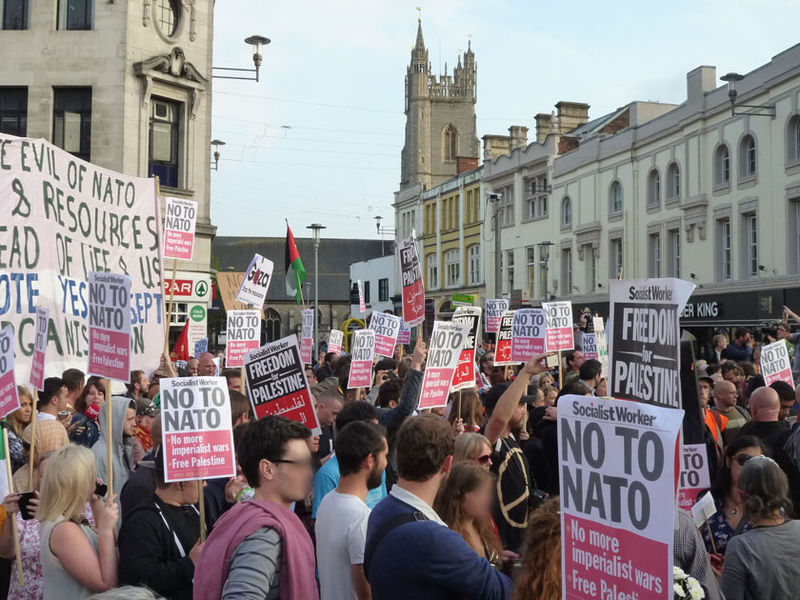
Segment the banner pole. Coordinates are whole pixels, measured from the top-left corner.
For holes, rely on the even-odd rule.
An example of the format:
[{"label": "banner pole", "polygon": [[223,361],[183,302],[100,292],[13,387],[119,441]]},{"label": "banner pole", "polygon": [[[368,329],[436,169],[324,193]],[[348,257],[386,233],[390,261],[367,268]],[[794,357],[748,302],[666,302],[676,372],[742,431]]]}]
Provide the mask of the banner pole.
[{"label": "banner pole", "polygon": [[459,389],[458,394],[458,409],[457,418],[461,418],[462,414],[461,410],[462,406],[461,402],[462,400],[462,391],[463,390]]},{"label": "banner pole", "polygon": [[716,554],[718,553],[716,547],[714,539],[714,535],[712,530],[708,521],[708,519],[705,520],[705,521],[708,531],[712,547],[713,553]]},{"label": "banner pole", "polygon": [[[16,560],[18,580],[20,587],[24,588],[24,582],[22,566],[22,561],[19,538],[19,532],[15,514],[6,516],[12,520],[12,527],[14,547]],[[14,487],[12,470],[8,438],[8,424],[3,424],[3,444],[9,488],[9,493],[14,493]],[[32,463],[32,454],[31,456],[31,465]]]},{"label": "banner pole", "polygon": [[563,375],[562,358],[562,354],[560,350],[558,352],[558,360],[559,386],[559,390],[561,390],[563,386]]},{"label": "banner pole", "polygon": [[33,491],[34,481],[34,464],[36,432],[36,423],[38,414],[37,405],[37,400],[38,392],[37,388],[33,385],[33,407],[31,423],[31,438],[29,452],[29,491]]},{"label": "banner pole", "polygon": [[177,266],[177,260],[173,258],[173,265],[172,276],[170,284],[170,296],[168,308],[166,314],[166,332],[165,337],[164,352],[169,356],[169,337],[171,316],[173,308],[174,296],[175,281]]},{"label": "banner pole", "polygon": [[200,541],[205,543],[206,537],[206,511],[204,497],[204,480],[201,479],[197,481],[198,487],[199,510],[200,530]]},{"label": "banner pole", "polygon": [[[107,444],[107,475],[108,497],[113,496],[113,452],[112,443],[113,433],[112,435],[113,427],[108,426],[108,431],[104,432],[106,436]],[[111,380],[108,378],[105,392],[106,398],[106,420],[107,424],[113,423],[112,418],[111,385]]]}]

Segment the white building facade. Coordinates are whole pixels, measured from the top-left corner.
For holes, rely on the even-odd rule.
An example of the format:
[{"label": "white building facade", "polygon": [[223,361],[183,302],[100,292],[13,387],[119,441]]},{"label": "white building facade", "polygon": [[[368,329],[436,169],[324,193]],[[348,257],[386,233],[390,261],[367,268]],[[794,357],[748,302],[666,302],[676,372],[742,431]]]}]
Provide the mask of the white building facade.
[{"label": "white building facade", "polygon": [[355,318],[364,319],[367,315],[361,312],[357,288],[357,283],[360,279],[362,283],[367,314],[374,312],[395,312],[396,308],[394,297],[399,294],[395,272],[396,255],[389,255],[350,264],[351,301],[350,315]]}]

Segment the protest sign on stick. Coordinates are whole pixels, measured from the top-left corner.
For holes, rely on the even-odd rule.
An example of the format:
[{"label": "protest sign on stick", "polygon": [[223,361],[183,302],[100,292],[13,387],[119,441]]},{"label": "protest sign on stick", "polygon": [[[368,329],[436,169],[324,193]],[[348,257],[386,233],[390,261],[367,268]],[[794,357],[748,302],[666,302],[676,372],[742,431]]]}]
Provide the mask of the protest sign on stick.
[{"label": "protest sign on stick", "polygon": [[46,351],[48,340],[49,318],[49,309],[42,307],[37,307],[36,314],[36,332],[34,340],[34,354],[30,372],[29,383],[39,391],[43,390]]},{"label": "protest sign on stick", "polygon": [[194,244],[197,213],[197,202],[190,200],[171,197],[166,197],[164,225],[164,258],[178,259],[188,261],[192,260]]},{"label": "protest sign on stick", "polygon": [[782,339],[762,347],[761,350],[760,360],[761,372],[764,377],[766,386],[770,385],[775,381],[783,381],[790,385],[794,388],[794,383],[792,375],[791,364],[785,339]]},{"label": "protest sign on stick", "polygon": [[327,351],[332,353],[341,354],[344,335],[342,331],[337,329],[332,329],[329,334],[328,346]]},{"label": "protest sign on stick", "polygon": [[400,331],[399,332],[397,342],[398,344],[405,345],[410,344],[411,336],[410,337],[411,329],[405,323],[401,323]]},{"label": "protest sign on stick", "polygon": [[88,374],[125,382],[129,382],[130,372],[130,343],[131,321],[130,300],[131,276],[113,273],[90,272],[89,277],[88,303],[89,319],[89,353]]},{"label": "protest sign on stick", "polygon": [[425,318],[425,294],[415,237],[413,235],[401,242],[398,249],[400,260],[402,287],[403,311],[403,319],[406,324],[411,327],[421,324]]},{"label": "protest sign on stick", "polygon": [[452,391],[473,388],[476,384],[476,366],[475,361],[476,357],[478,334],[480,330],[481,308],[461,306],[455,309],[452,321],[463,325],[469,329],[452,382]]},{"label": "protest sign on stick", "polygon": [[235,368],[243,366],[244,355],[259,347],[261,329],[260,310],[230,310],[227,314],[226,367]]},{"label": "protest sign on stick", "polygon": [[607,378],[609,374],[608,366],[609,367],[608,347],[606,337],[604,321],[602,317],[597,316],[593,318],[593,326],[597,351],[597,360],[599,360],[602,366],[602,374]]},{"label": "protest sign on stick", "polygon": [[[7,324],[0,329],[0,419],[2,419],[19,408],[20,406],[17,387],[15,383],[14,372],[15,362],[14,351],[13,328]],[[6,460],[10,460],[7,455]]]},{"label": "protest sign on stick", "polygon": [[497,334],[497,342],[495,351],[494,366],[505,366],[519,364],[520,361],[513,361],[511,357],[513,338],[513,324],[515,311],[509,310],[503,313],[500,320],[500,325]]},{"label": "protest sign on stick", "polygon": [[682,446],[682,451],[680,468],[679,491],[678,503],[679,507],[685,510],[690,510],[697,500],[699,493],[703,490],[710,488],[711,484],[707,460],[706,446],[702,444],[687,444]]},{"label": "protest sign on stick", "polygon": [[542,307],[546,315],[546,350],[549,352],[560,352],[574,349],[572,303],[568,301],[560,301],[558,302],[542,303]]},{"label": "protest sign on stick", "polygon": [[679,319],[685,305],[694,288],[694,284],[673,278],[639,280],[610,280],[610,312],[613,326],[610,345],[609,394],[615,398],[634,400],[672,408],[681,408],[680,365],[680,342]]},{"label": "protest sign on stick", "polygon": [[577,600],[604,598],[636,598],[640,600],[671,600],[673,596],[673,539],[674,535],[676,443],[684,411],[612,399],[594,398],[588,403],[586,397],[569,395],[560,398],[558,408],[558,449],[560,480],[562,546],[562,597]]},{"label": "protest sign on stick", "polygon": [[357,285],[359,300],[359,307],[362,314],[366,315],[366,306],[364,292],[364,287],[362,281],[357,279]]},{"label": "protest sign on stick", "polygon": [[486,299],[485,330],[486,333],[498,333],[500,326],[500,321],[503,313],[509,309],[509,301],[506,299]]},{"label": "protest sign on stick", "polygon": [[272,276],[274,265],[272,261],[263,257],[259,254],[255,254],[245,273],[236,296],[235,300],[244,304],[253,306],[260,309],[265,302]]},{"label": "protest sign on stick", "polygon": [[302,320],[300,346],[301,359],[304,364],[309,365],[313,363],[313,354],[314,338],[313,340],[315,314],[313,309],[301,310],[301,316]]},{"label": "protest sign on stick", "polygon": [[304,424],[317,436],[321,432],[305,373],[296,336],[291,335],[274,342],[269,343],[249,353],[245,358],[245,374],[248,393],[256,418],[260,419],[268,415],[279,415]]},{"label": "protest sign on stick", "polygon": [[198,358],[202,354],[208,351],[208,338],[204,338],[195,342],[194,353],[193,357]]},{"label": "protest sign on stick", "polygon": [[512,325],[511,362],[527,362],[531,357],[545,352],[545,325],[546,321],[544,309],[527,308],[515,310]]},{"label": "protest sign on stick", "polygon": [[446,406],[454,374],[469,332],[468,326],[455,322],[435,321],[431,336],[419,404],[420,409],[434,408]]},{"label": "protest sign on stick", "polygon": [[375,334],[375,354],[387,357],[392,357],[399,333],[402,320],[401,317],[381,312],[373,312],[370,319],[369,327]]},{"label": "protest sign on stick", "polygon": [[351,354],[351,360],[348,379],[348,389],[353,389],[370,387],[372,379],[372,369],[374,357],[375,337],[375,333],[368,329],[353,331]]}]

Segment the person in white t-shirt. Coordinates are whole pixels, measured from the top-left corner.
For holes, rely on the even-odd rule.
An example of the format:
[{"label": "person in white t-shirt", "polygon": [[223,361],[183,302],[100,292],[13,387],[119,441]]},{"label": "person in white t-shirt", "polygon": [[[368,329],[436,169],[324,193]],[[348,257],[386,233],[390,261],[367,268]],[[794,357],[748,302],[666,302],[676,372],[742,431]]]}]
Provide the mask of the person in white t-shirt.
[{"label": "person in white t-shirt", "polygon": [[368,491],[380,486],[387,463],[388,446],[383,428],[375,423],[358,421],[347,425],[338,433],[334,444],[340,472],[339,486],[324,497],[318,509],[315,529],[321,600],[336,600],[353,598],[358,600],[371,599],[370,587],[363,570],[367,525],[370,510],[365,503]]}]

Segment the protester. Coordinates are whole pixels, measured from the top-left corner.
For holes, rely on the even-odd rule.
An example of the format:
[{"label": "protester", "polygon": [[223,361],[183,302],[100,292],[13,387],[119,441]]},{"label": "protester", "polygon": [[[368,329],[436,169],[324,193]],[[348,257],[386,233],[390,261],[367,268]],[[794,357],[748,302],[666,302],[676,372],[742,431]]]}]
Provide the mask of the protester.
[{"label": "protester", "polygon": [[[161,446],[162,432],[161,415],[159,414],[153,421],[151,429],[151,435],[153,442],[153,449],[138,463],[130,474],[128,480],[122,488],[119,497],[121,512],[121,520],[123,524],[132,511],[139,506],[149,501],[156,489],[155,458],[155,450]],[[207,513],[210,508],[207,504]]]},{"label": "protester", "polygon": [[43,389],[39,394],[37,421],[58,420],[66,428],[70,422],[70,413],[68,407],[68,390],[62,379],[57,377],[52,377],[44,379]]},{"label": "protester", "polygon": [[583,361],[579,369],[579,380],[595,393],[596,388],[602,378],[602,363],[595,359],[588,359]]},{"label": "protester", "polygon": [[560,502],[557,496],[546,501],[543,506],[531,515],[526,532],[521,574],[516,582],[513,600],[558,600],[562,599],[561,588],[561,535]]},{"label": "protester", "polygon": [[413,598],[421,600],[436,599],[470,599],[493,600],[510,598],[511,581],[492,567],[488,561],[474,552],[461,536],[448,528],[432,507],[438,489],[450,468],[454,444],[454,436],[451,426],[444,420],[432,414],[408,418],[397,433],[398,482],[387,497],[372,512],[369,519],[365,552],[365,569],[374,597],[386,600]]},{"label": "protester", "polygon": [[199,362],[197,358],[190,358],[187,362],[185,369],[188,377],[194,377],[198,375],[199,366]]},{"label": "protester", "polygon": [[486,471],[490,471],[492,460],[492,450],[491,445],[486,437],[483,434],[466,432],[456,437],[453,456],[453,466],[463,462],[471,462],[478,465]]},{"label": "protester", "polygon": [[119,579],[122,584],[145,585],[157,593],[175,600],[190,600],[193,596],[194,565],[199,558],[203,545],[199,540],[200,530],[199,512],[194,505],[198,502],[198,482],[192,481],[169,483],[164,482],[163,458],[159,450],[155,458],[156,489],[149,501],[134,509],[123,521],[119,534]]},{"label": "protester", "polygon": [[307,442],[310,432],[306,426],[279,416],[268,416],[248,425],[238,446],[238,461],[249,484],[254,490],[254,499],[236,504],[220,518],[208,539],[195,569],[194,598],[199,600],[209,598],[228,600],[247,598],[314,600],[318,598],[314,565],[314,549],[310,538],[298,517],[291,510],[291,503],[303,500],[311,487],[312,466],[311,455]]},{"label": "protester", "polygon": [[32,417],[33,397],[31,392],[26,386],[18,385],[17,388],[20,406],[17,410],[8,415],[7,420],[8,426],[6,430],[8,435],[9,450],[12,472],[22,467],[27,460],[25,445],[22,438],[23,431],[31,422]]},{"label": "protester", "polygon": [[479,465],[468,461],[453,465],[438,491],[433,504],[434,510],[450,529],[459,534],[476,553],[486,559],[497,569],[503,571],[519,555],[503,550],[499,536],[495,530],[491,515],[494,480],[493,475]]},{"label": "protester", "polygon": [[224,368],[219,376],[225,377],[229,392],[234,391],[240,393],[244,393],[242,377],[242,370],[238,368]]},{"label": "protester", "polygon": [[780,399],[777,392],[772,387],[760,387],[753,392],[749,401],[749,405],[752,419],[743,425],[740,430],[741,435],[752,435],[758,437],[762,442],[769,456],[774,457],[776,448],[782,446],[789,428],[788,422],[778,419],[781,408]]},{"label": "protester", "polygon": [[89,378],[74,405],[76,413],[71,422],[70,440],[81,445],[91,448],[100,436],[98,417],[101,409],[105,402],[105,388],[102,378],[93,376]]},{"label": "protester", "polygon": [[725,349],[721,353],[721,358],[738,362],[753,362],[752,337],[750,331],[743,327],[739,327],[734,331],[733,342],[729,343]]},{"label": "protester", "polygon": [[127,392],[124,396],[135,400],[148,397],[147,396],[149,385],[149,381],[144,371],[140,370],[134,370],[130,372],[130,381],[126,384]]},{"label": "protester", "polygon": [[95,457],[97,477],[105,482],[107,478],[107,436],[110,428],[112,440],[113,480],[113,494],[119,494],[126,482],[134,465],[133,456],[133,437],[135,426],[136,405],[134,401],[126,397],[116,397],[111,397],[112,409],[112,422],[109,427],[107,420],[107,410],[103,409],[99,415],[100,431],[100,436],[97,442],[92,446],[91,450]]},{"label": "protester", "polygon": [[482,406],[478,394],[471,390],[464,390],[452,394],[453,399],[451,403],[450,413],[448,419],[452,426],[459,418],[463,424],[465,431],[474,433],[479,431],[483,425],[484,421],[482,411]]},{"label": "protester", "polygon": [[68,396],[67,400],[68,408],[72,408],[76,406],[77,399],[81,394],[84,386],[85,378],[84,372],[76,368],[70,368],[63,371],[61,378],[68,391]]},{"label": "protester", "polygon": [[326,379],[333,376],[333,365],[336,359],[339,355],[333,352],[327,352],[325,355],[323,364],[319,365],[315,375],[318,382],[321,382]]},{"label": "protester", "polygon": [[370,510],[365,501],[369,491],[380,486],[387,461],[388,446],[383,429],[373,423],[357,421],[347,425],[339,431],[335,443],[336,454],[340,473],[339,486],[325,496],[318,509],[315,528],[321,599],[356,598],[360,600],[369,600],[371,593],[363,568],[367,524]]},{"label": "protester", "polygon": [[[35,433],[35,442],[33,446],[33,454],[28,458],[33,464],[33,477],[32,486],[30,482],[30,462],[26,463],[13,474],[14,490],[18,492],[40,490],[40,486],[42,472],[41,467],[43,457],[69,443],[67,432],[59,422],[55,421],[36,422]],[[22,433],[22,441],[30,445],[33,427],[29,425]]]},{"label": "protester", "polygon": [[800,578],[800,521],[791,520],[792,505],[788,497],[788,483],[785,475],[772,459],[761,456],[749,460],[742,469],[738,481],[738,487],[744,500],[745,518],[754,525],[753,529],[731,540],[726,555],[721,584],[726,600],[793,600],[797,598]]},{"label": "protester", "polygon": [[[88,598],[92,593],[109,590],[117,584],[118,570],[118,558],[115,538],[118,515],[118,508],[112,495],[106,502],[94,494],[96,484],[95,467],[92,452],[84,447],[72,444],[55,451],[50,457],[44,474],[37,517],[41,522],[41,555],[45,598],[72,599]],[[84,524],[85,508],[88,501],[96,522],[96,530]]]},{"label": "protester", "polygon": [[151,432],[152,423],[159,413],[158,409],[154,403],[145,397],[135,400],[136,407],[135,424],[133,435],[133,460],[135,465],[141,461],[146,453],[152,448],[153,444]]},{"label": "protester", "polygon": [[319,444],[320,448],[318,452],[318,456],[321,460],[330,455],[333,451],[333,439],[334,435],[333,428],[337,416],[344,406],[344,397],[335,390],[323,392],[317,399],[316,409],[318,421],[322,431]]},{"label": "protester", "polygon": [[778,416],[778,421],[788,421],[796,403],[795,390],[792,386],[782,380],[777,380],[770,384],[770,387],[778,393],[780,404],[780,410]]},{"label": "protester", "polygon": [[715,365],[720,363],[723,359],[722,354],[729,344],[728,336],[724,334],[716,334],[712,340],[712,347],[706,352],[704,357],[708,365]]},{"label": "protester", "polygon": [[305,368],[305,373],[307,381],[309,386],[316,385],[318,381],[315,370],[312,366],[306,365]]},{"label": "protester", "polygon": [[567,384],[580,378],[580,368],[585,359],[581,350],[576,349],[565,352],[564,356],[564,361],[566,365],[566,369],[563,376],[563,384]]},{"label": "protester", "polygon": [[[712,483],[711,492],[718,512],[708,519],[707,527],[703,527],[703,537],[715,571],[720,572],[728,543],[731,538],[749,529],[750,525],[743,517],[743,499],[739,491],[738,482],[742,467],[753,457],[763,455],[765,450],[760,440],[753,436],[740,436],[726,446],[723,464]],[[710,541],[713,534],[714,545]]]},{"label": "protester", "polygon": [[217,366],[214,361],[214,357],[211,353],[205,352],[198,357],[198,368],[197,375],[203,377],[216,375],[217,370]]},{"label": "protester", "polygon": [[485,403],[488,419],[484,434],[493,446],[492,463],[492,471],[498,478],[498,495],[494,511],[494,516],[504,548],[513,552],[519,552],[527,522],[532,481],[528,461],[521,449],[513,431],[521,429],[527,410],[522,394],[527,388],[531,377],[546,370],[544,363],[545,355],[537,355],[530,359],[522,368],[513,382],[506,388],[495,386],[486,394]]},{"label": "protester", "polygon": [[716,574],[711,565],[709,556],[705,548],[704,541],[698,529],[695,525],[693,517],[687,511],[677,508],[675,514],[673,542],[673,564],[684,571],[687,575],[696,579],[703,587],[706,593],[705,600],[724,600],[720,590]]},{"label": "protester", "polygon": [[374,405],[381,409],[391,409],[396,407],[400,400],[401,391],[404,384],[403,380],[396,378],[390,378],[379,387],[377,397]]},{"label": "protester", "polygon": [[726,418],[727,420],[723,433],[723,439],[725,444],[730,443],[735,437],[739,435],[741,428],[751,417],[747,410],[737,404],[738,393],[736,385],[732,382],[727,380],[723,380],[715,384],[714,389],[714,396],[715,406],[713,410]]}]

